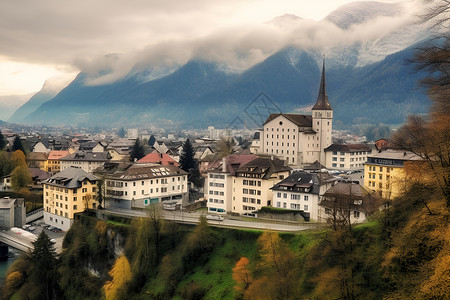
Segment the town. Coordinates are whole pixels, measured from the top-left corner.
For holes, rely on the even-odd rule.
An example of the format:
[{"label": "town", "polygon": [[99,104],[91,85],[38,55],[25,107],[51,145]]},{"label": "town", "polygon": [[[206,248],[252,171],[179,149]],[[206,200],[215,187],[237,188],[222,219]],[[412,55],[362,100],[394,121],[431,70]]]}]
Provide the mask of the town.
[{"label": "town", "polygon": [[[121,211],[144,208],[155,203],[161,203],[166,210],[182,210],[196,203],[206,208],[208,215],[276,218],[303,223],[325,223],[333,212],[334,202],[343,197],[351,201],[350,222],[363,222],[382,205],[381,198],[391,199],[400,193],[407,179],[403,170],[404,164],[419,160],[418,155],[391,148],[387,139],[356,143],[333,143],[333,110],[327,96],[325,66],[324,62],[317,100],[310,115],[277,113],[269,115],[262,127],[256,130],[216,129],[211,127],[205,132],[185,133],[185,138],[172,133],[165,135],[147,130],[121,128],[115,133],[82,133],[58,135],[31,133],[16,133],[6,128],[1,131],[5,141],[4,160],[11,156],[26,161],[19,174],[16,169],[1,175],[0,188],[2,192],[14,191],[42,195],[42,202],[34,203],[32,209],[27,202],[27,212],[39,208],[45,225],[67,232],[73,223],[75,214],[88,209],[103,209]],[[8,213],[21,208],[12,198],[2,207],[4,216],[22,216],[18,218],[2,218],[1,228],[8,229],[26,225],[22,214]],[[351,135],[346,138],[353,142],[359,138]],[[344,134],[339,134],[341,142]],[[24,199],[16,199],[23,204]]]}]

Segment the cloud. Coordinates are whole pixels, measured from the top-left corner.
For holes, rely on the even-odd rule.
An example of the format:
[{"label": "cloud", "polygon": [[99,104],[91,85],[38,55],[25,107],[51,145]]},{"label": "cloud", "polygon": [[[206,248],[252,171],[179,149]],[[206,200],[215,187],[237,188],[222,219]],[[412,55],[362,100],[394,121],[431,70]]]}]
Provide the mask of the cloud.
[{"label": "cloud", "polygon": [[[40,64],[60,65],[89,73],[86,83],[92,85],[105,84],[116,81],[126,75],[138,65],[157,68],[180,66],[190,59],[197,58],[222,63],[237,71],[245,69],[284,47],[291,45],[309,49],[321,49],[355,42],[381,38],[388,33],[398,29],[412,20],[411,15],[405,10],[401,16],[380,17],[372,19],[368,22],[351,26],[347,31],[327,21],[318,22],[287,15],[277,18],[271,22],[246,23],[244,19],[234,22],[229,20],[245,7],[258,7],[259,1],[253,0],[237,0],[221,1],[219,6],[215,1],[205,0],[180,1],[138,0],[123,1],[111,0],[101,0],[93,1],[83,0],[70,2],[55,0],[45,0],[37,2],[32,0],[4,1],[0,4],[0,54],[12,59]],[[250,9],[247,13],[250,20],[253,13]],[[106,53],[120,53],[111,55]]]}]

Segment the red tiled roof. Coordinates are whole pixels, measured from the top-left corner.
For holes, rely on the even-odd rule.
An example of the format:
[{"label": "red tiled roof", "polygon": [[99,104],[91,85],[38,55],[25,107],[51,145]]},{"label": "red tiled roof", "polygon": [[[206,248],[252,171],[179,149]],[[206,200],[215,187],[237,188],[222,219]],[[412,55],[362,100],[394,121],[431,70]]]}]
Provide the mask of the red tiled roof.
[{"label": "red tiled roof", "polygon": [[142,158],[136,162],[137,164],[144,163],[155,163],[163,165],[174,165],[178,167],[179,163],[174,160],[173,158],[166,154],[154,153],[150,153]]},{"label": "red tiled roof", "polygon": [[70,154],[69,151],[63,151],[52,150],[54,151],[50,151],[48,158],[50,160],[57,160],[61,158]]}]

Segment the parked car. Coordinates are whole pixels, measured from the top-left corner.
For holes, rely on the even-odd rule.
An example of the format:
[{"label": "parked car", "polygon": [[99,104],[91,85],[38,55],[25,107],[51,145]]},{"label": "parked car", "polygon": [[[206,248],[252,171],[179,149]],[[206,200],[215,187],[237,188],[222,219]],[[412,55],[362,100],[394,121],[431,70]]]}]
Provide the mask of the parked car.
[{"label": "parked car", "polygon": [[57,227],[55,227],[50,225],[50,227],[49,225],[46,229],[50,231],[51,231],[55,230],[53,229]]},{"label": "parked car", "polygon": [[32,226],[28,224],[25,225],[24,224],[22,228],[26,230],[30,227]]},{"label": "parked car", "polygon": [[36,228],[33,226],[31,226],[26,229],[29,231],[34,231]]}]

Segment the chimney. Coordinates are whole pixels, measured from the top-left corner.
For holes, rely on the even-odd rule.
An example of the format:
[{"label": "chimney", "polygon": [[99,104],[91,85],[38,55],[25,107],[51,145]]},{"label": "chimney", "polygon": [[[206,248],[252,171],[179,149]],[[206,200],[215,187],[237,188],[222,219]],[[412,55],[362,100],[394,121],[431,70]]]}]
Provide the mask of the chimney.
[{"label": "chimney", "polygon": [[226,172],[226,159],[224,156],[222,159],[222,171],[225,172]]}]

